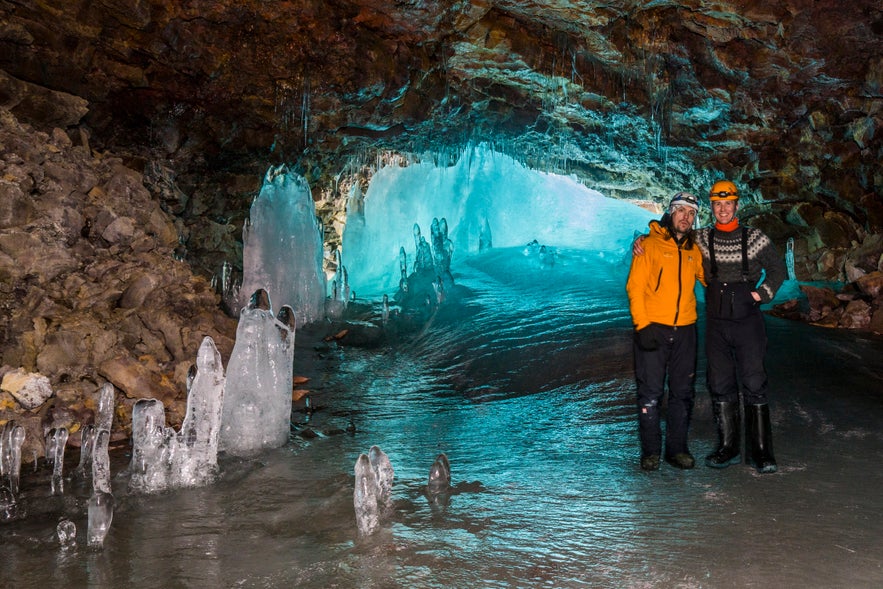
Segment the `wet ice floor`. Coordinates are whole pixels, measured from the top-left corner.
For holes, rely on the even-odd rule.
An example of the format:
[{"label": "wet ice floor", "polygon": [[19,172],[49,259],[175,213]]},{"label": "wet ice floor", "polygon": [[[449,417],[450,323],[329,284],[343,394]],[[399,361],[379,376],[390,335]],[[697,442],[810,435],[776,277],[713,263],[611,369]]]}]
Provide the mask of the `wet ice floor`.
[{"label": "wet ice floor", "polygon": [[[0,586],[21,587],[559,587],[883,587],[882,431],[876,420],[883,405],[883,339],[769,319],[771,396],[778,474],[760,476],[747,466],[679,471],[666,465],[653,474],[639,471],[629,325],[621,269],[583,271],[593,254],[565,251],[551,271],[501,252],[465,263],[457,274],[458,290],[422,330],[402,335],[394,346],[371,349],[298,347],[296,373],[309,374],[315,413],[293,415],[301,433],[308,426],[318,437],[295,436],[289,445],[250,460],[222,459],[222,480],[210,487],[139,498],[116,492],[118,505],[104,551],[84,549],[86,492],[70,484],[66,499],[40,499],[49,489],[24,485],[34,512],[26,521],[0,526]],[[395,469],[394,509],[378,534],[358,539],[352,505],[355,458],[375,443],[388,454]],[[701,353],[691,449],[698,458],[712,450],[714,438]],[[451,459],[453,494],[433,504],[424,493],[429,468],[440,451]],[[80,549],[62,552],[53,534],[62,513],[77,523]],[[342,433],[352,421],[356,433]]]}]

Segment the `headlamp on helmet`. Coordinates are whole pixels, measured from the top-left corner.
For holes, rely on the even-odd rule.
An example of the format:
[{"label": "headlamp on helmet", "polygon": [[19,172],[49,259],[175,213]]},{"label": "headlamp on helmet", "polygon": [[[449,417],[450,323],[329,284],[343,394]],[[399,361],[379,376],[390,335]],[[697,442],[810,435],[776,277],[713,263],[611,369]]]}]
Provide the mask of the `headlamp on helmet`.
[{"label": "headlamp on helmet", "polygon": [[737,188],[733,182],[726,180],[721,180],[716,182],[715,182],[710,191],[709,197],[711,201],[732,200],[737,200],[739,197]]},{"label": "headlamp on helmet", "polygon": [[669,213],[673,213],[677,207],[685,207],[690,208],[698,212],[699,208],[699,201],[695,195],[685,192],[677,192],[672,198],[669,205],[668,210]]}]

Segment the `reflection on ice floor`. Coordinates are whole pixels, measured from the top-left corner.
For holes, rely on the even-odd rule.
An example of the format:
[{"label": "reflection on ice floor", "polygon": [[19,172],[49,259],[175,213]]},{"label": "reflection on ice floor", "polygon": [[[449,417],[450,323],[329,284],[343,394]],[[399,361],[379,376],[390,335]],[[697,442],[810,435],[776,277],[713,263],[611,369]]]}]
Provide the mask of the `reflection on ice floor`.
[{"label": "reflection on ice floor", "polygon": [[[655,474],[639,471],[629,326],[624,290],[624,267],[592,265],[591,276],[583,270],[589,253],[564,251],[553,269],[497,263],[507,252],[473,258],[458,267],[456,292],[423,328],[382,349],[342,348],[319,356],[302,336],[295,356],[296,374],[309,374],[316,409],[308,423],[319,437],[294,437],[287,446],[252,459],[221,458],[222,480],[212,487],[150,496],[121,496],[103,552],[83,549],[85,501],[76,491],[25,521],[0,527],[0,586],[179,587],[874,587],[883,585],[883,505],[879,498],[883,433],[877,422],[883,403],[883,340],[768,318],[774,441],[780,472],[761,476],[746,466],[679,471],[665,465]],[[394,514],[374,537],[358,539],[353,510],[353,467],[357,457],[375,443],[388,454],[395,469]],[[710,452],[714,437],[701,357],[691,448],[698,457]],[[441,451],[450,458],[454,493],[442,504],[430,503],[424,493],[430,466]],[[53,536],[62,511],[77,523],[80,549],[64,552]],[[294,414],[302,429],[307,416]]]}]

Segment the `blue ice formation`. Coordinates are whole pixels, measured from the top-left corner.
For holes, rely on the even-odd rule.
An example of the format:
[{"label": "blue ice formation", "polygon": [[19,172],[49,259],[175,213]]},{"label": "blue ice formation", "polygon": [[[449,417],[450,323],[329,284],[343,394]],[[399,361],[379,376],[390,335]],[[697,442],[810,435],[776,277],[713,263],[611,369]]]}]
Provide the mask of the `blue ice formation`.
[{"label": "blue ice formation", "polygon": [[[409,243],[415,221],[425,227],[435,218],[446,219],[450,246],[460,259],[489,250],[517,247],[534,238],[559,252],[572,249],[619,253],[628,250],[634,230],[644,231],[654,214],[629,202],[608,198],[568,176],[537,172],[486,145],[476,145],[450,166],[437,167],[432,161],[414,162],[407,166],[389,165],[376,171],[364,196],[359,199],[358,222],[348,220],[342,236],[342,246],[350,271],[350,283],[357,292],[377,295],[397,288],[402,277],[393,270],[403,244],[410,251]],[[413,246],[418,253],[421,246],[417,238]],[[423,267],[425,263],[414,260],[414,267]],[[556,258],[547,256],[546,261],[550,263]]]},{"label": "blue ice formation", "polygon": [[281,166],[269,169],[260,192],[251,205],[249,219],[243,230],[243,279],[240,291],[240,306],[247,306],[247,301],[241,299],[260,288],[272,293],[275,299],[285,301],[295,310],[297,323],[302,325],[320,320],[324,317],[326,293],[325,275],[322,271],[323,253],[323,232],[317,221],[314,204],[309,186],[304,178]]}]

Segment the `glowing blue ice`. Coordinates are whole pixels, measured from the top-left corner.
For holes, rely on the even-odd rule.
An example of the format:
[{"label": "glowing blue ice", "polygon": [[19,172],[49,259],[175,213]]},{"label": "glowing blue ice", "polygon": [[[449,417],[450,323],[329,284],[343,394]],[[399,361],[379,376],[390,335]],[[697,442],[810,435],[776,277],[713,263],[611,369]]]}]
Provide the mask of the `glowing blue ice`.
[{"label": "glowing blue ice", "polygon": [[323,251],[322,234],[318,224],[310,188],[305,179],[282,166],[268,171],[261,191],[251,206],[249,219],[243,230],[243,281],[240,290],[240,305],[245,306],[248,301],[244,299],[260,288],[270,292],[275,300],[284,301],[295,310],[297,321],[301,325],[323,319],[326,294],[325,276],[322,270]]},{"label": "glowing blue ice", "polygon": [[[625,251],[634,231],[644,232],[653,214],[630,203],[607,198],[570,177],[532,171],[509,157],[481,145],[465,152],[453,166],[438,169],[431,161],[403,167],[389,166],[377,171],[360,205],[358,222],[348,222],[343,234],[343,254],[348,262],[350,283],[357,292],[377,295],[397,289],[400,281],[396,260],[403,246],[420,256],[420,240],[415,235],[415,245],[410,246],[414,223],[428,227],[434,218],[446,219],[451,250],[458,259],[490,248],[492,232],[494,248],[519,247],[533,239],[559,251],[564,248],[594,250],[601,252]],[[422,266],[419,258],[414,267]]]}]

